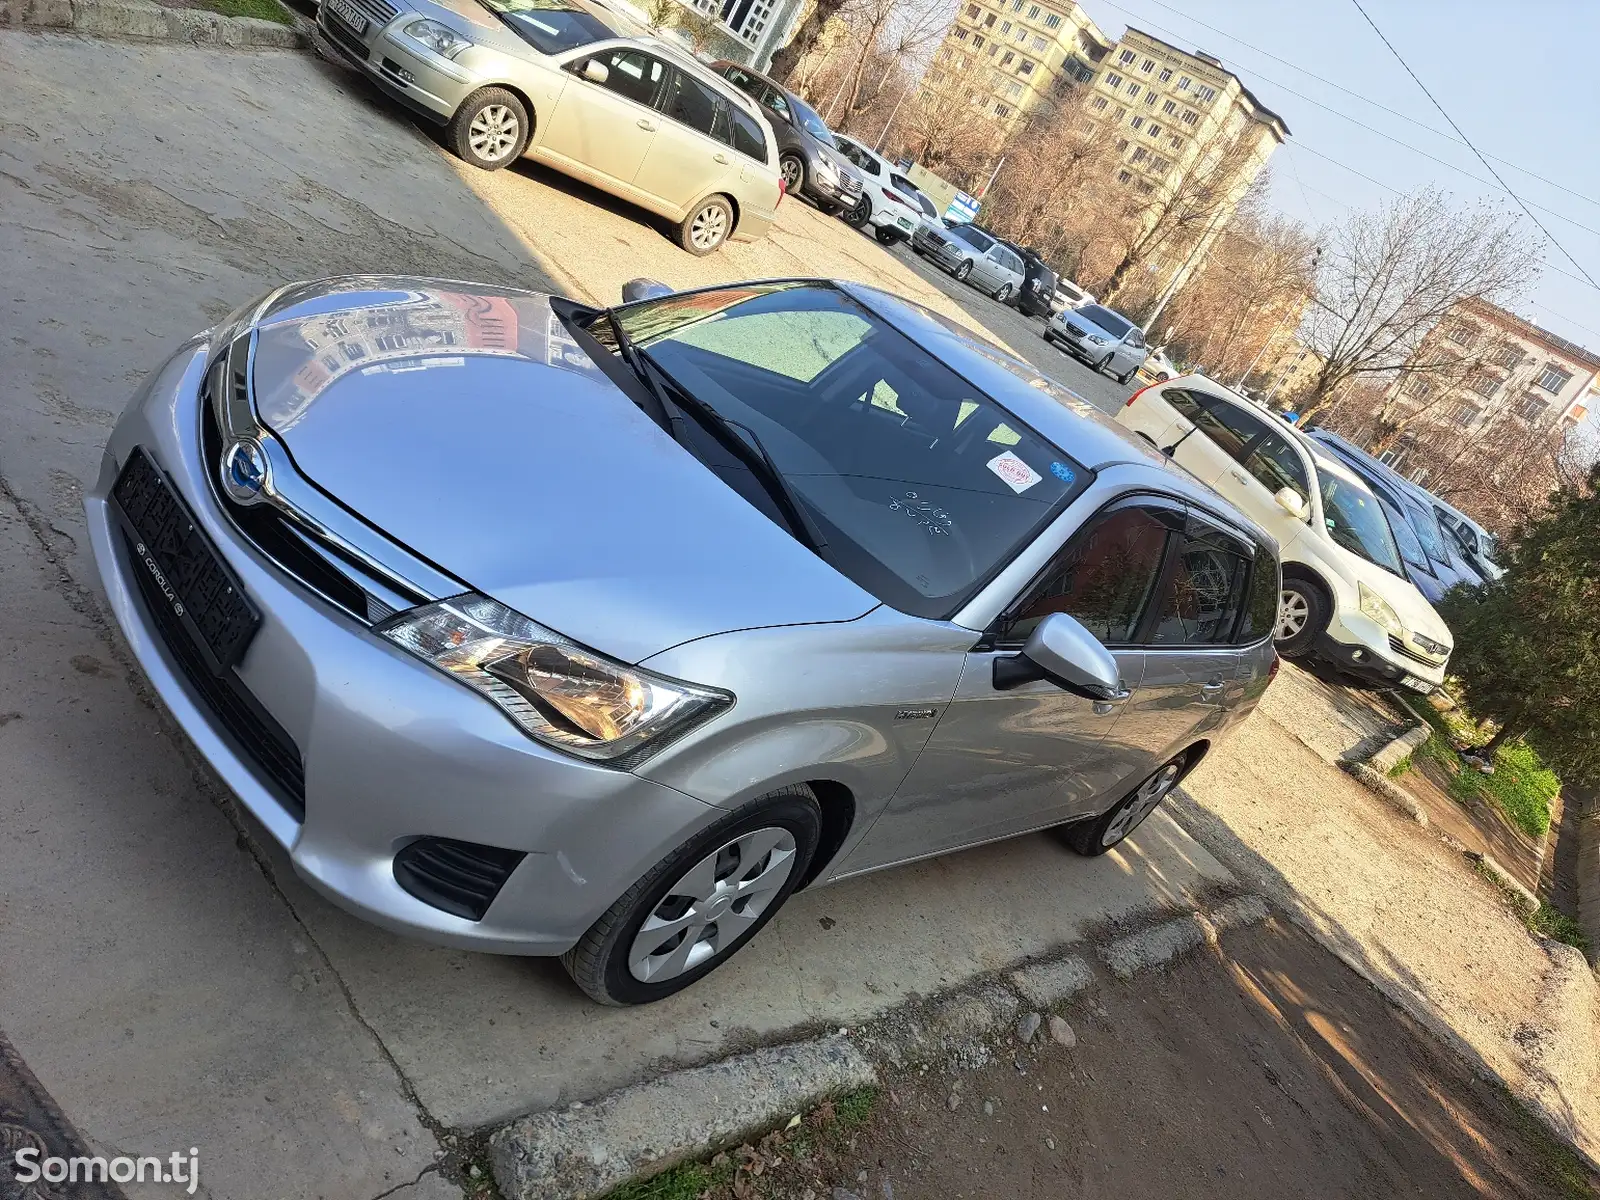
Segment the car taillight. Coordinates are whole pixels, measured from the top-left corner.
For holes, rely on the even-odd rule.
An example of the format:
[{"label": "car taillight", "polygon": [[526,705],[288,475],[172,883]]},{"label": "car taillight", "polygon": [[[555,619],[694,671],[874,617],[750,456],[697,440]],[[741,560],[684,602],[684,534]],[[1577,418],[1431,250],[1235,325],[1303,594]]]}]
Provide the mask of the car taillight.
[{"label": "car taillight", "polygon": [[1159,386],[1159,383],[1154,383],[1139,389],[1132,394],[1125,403],[1125,407],[1133,405],[1135,401],[1147,391]]},{"label": "car taillight", "polygon": [[888,189],[880,189],[885,198],[907,207],[914,207],[908,199]]}]

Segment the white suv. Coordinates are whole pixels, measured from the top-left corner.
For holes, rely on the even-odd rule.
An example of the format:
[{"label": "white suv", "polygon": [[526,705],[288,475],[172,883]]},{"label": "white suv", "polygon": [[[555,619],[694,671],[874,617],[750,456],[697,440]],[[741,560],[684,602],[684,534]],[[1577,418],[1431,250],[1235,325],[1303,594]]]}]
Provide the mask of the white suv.
[{"label": "white suv", "polygon": [[1116,416],[1119,423],[1140,434],[1263,526],[1280,542],[1283,582],[1277,633],[1278,648],[1285,657],[1315,655],[1371,682],[1429,693],[1442,682],[1453,642],[1449,629],[1420,592],[1407,579],[1394,537],[1376,497],[1357,476],[1288,424],[1204,376],[1187,375],[1137,391]]}]

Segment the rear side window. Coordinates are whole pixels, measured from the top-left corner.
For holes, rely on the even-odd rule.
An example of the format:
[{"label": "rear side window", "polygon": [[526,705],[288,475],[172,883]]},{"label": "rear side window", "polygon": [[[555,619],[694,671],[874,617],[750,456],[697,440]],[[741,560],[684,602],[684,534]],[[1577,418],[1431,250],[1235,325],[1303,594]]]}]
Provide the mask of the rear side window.
[{"label": "rear side window", "polygon": [[1045,617],[1061,611],[1074,617],[1105,645],[1132,643],[1158,582],[1171,528],[1169,515],[1140,507],[1128,507],[1106,514],[1075,535],[1043,575],[1005,619],[997,639],[1001,644],[1021,645]]},{"label": "rear side window", "polygon": [[709,86],[681,71],[675,71],[664,108],[665,114],[702,133],[724,142],[729,142],[728,105],[722,96]]},{"label": "rear side window", "polygon": [[1164,388],[1158,394],[1182,416],[1190,421],[1195,422],[1207,399],[1204,395],[1182,388]]},{"label": "rear side window", "polygon": [[1250,451],[1244,462],[1247,471],[1273,494],[1286,487],[1294,491],[1304,500],[1309,500],[1311,489],[1304,465],[1294,447],[1283,436],[1270,432]]},{"label": "rear side window", "polygon": [[1161,608],[1151,640],[1154,645],[1207,645],[1230,642],[1240,613],[1246,605],[1250,560],[1244,547],[1230,538],[1211,531],[1196,531],[1186,534],[1176,559],[1168,586],[1164,589]]},{"label": "rear side window", "polygon": [[730,106],[732,147],[737,151],[763,163],[769,162],[769,153],[764,131],[756,118],[736,107]]},{"label": "rear side window", "polygon": [[1247,644],[1275,634],[1281,588],[1279,563],[1275,555],[1263,546],[1257,544],[1251,569],[1248,595],[1239,641]]},{"label": "rear side window", "polygon": [[1193,418],[1196,427],[1232,457],[1242,462],[1246,446],[1259,434],[1265,431],[1265,425],[1226,402],[1214,400]]}]

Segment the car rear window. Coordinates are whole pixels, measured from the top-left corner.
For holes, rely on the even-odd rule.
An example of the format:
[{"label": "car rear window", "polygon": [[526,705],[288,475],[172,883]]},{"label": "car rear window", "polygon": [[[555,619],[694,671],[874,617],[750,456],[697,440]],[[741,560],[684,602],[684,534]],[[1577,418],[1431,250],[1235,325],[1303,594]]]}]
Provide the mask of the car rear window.
[{"label": "car rear window", "polygon": [[[825,558],[859,585],[899,610],[931,619],[948,619],[1087,485],[1091,472],[921,347],[832,286],[798,283],[757,285],[671,297],[618,309],[617,318],[646,356],[678,386],[755,434],[827,538]],[[756,506],[748,470],[722,476]],[[685,445],[717,470],[691,439]]]},{"label": "car rear window", "polygon": [[1110,310],[1098,305],[1086,305],[1076,311],[1085,318],[1093,322],[1114,337],[1121,338],[1133,327],[1131,322]]},{"label": "car rear window", "polygon": [[497,16],[525,41],[543,54],[556,54],[617,35],[618,31],[587,10],[578,8],[563,0],[478,0],[482,5]]}]

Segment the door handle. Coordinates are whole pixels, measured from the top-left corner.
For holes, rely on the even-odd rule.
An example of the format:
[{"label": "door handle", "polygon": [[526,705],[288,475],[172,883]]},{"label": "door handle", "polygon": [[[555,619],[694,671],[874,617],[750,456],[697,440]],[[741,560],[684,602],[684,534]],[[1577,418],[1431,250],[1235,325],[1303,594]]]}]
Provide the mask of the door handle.
[{"label": "door handle", "polygon": [[1230,470],[1229,474],[1238,482],[1242,484],[1248,484],[1250,481],[1250,477],[1244,473],[1237,470]]},{"label": "door handle", "polygon": [[718,152],[713,155],[714,161],[720,164],[726,164],[730,161],[725,154]]},{"label": "door handle", "polygon": [[636,123],[639,128],[648,131],[654,131],[658,128],[656,124],[647,118],[639,118]]}]

